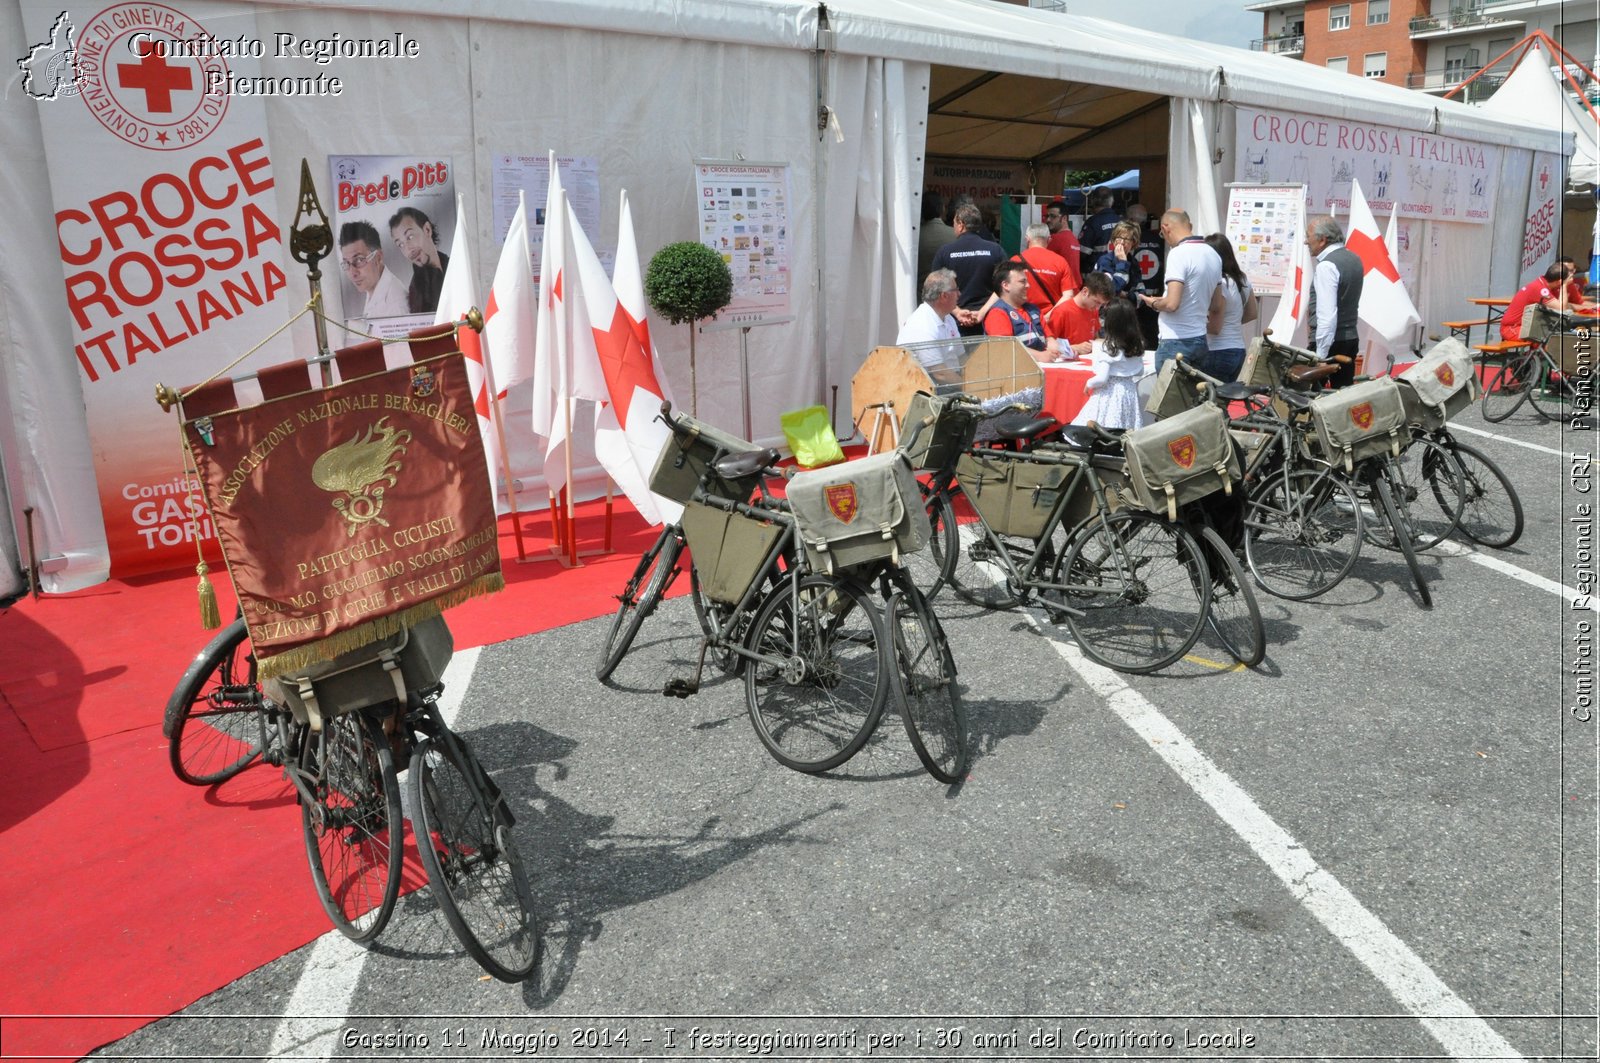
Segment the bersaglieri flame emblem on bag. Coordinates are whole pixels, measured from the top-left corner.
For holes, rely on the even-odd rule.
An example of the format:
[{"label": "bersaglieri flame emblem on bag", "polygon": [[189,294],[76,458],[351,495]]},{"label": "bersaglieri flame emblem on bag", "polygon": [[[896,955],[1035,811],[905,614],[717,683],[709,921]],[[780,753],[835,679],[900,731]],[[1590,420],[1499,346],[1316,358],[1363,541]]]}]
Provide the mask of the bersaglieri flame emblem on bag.
[{"label": "bersaglieri flame emblem on bag", "polygon": [[1455,378],[1452,366],[1446,362],[1441,362],[1434,370],[1436,377],[1443,386],[1448,388],[1454,386]]},{"label": "bersaglieri flame emblem on bag", "polygon": [[347,536],[353,536],[362,525],[374,523],[387,527],[389,522],[381,517],[385,487],[394,485],[402,468],[400,459],[412,437],[410,430],[397,430],[387,424],[388,418],[384,417],[366,429],[364,437],[359,431],[348,441],[331,448],[316,459],[311,470],[311,478],[318,487],[331,493],[343,493],[345,497],[333,499],[332,504],[348,522]]},{"label": "bersaglieri flame emblem on bag", "polygon": [[1196,443],[1193,435],[1186,435],[1168,442],[1167,447],[1172,458],[1182,469],[1188,469],[1192,467],[1196,453]]},{"label": "bersaglieri flame emblem on bag", "polygon": [[1369,429],[1375,416],[1371,402],[1357,404],[1349,409],[1349,415],[1352,422],[1357,428],[1364,430]]},{"label": "bersaglieri flame emblem on bag", "polygon": [[853,481],[841,484],[830,485],[825,488],[824,495],[828,508],[842,523],[849,524],[854,520],[859,511],[859,505],[856,487]]}]

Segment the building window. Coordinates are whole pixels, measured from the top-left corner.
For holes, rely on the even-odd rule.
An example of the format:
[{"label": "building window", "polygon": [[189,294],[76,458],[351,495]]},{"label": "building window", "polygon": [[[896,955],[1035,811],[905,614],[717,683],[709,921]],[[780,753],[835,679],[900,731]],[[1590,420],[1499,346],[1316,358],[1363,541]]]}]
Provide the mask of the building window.
[{"label": "building window", "polygon": [[1348,29],[1351,24],[1351,5],[1346,3],[1333,5],[1329,9],[1329,30],[1334,31]]},{"label": "building window", "polygon": [[1327,69],[1340,72],[1348,72],[1348,57],[1340,57],[1328,58],[1325,65]]},{"label": "building window", "polygon": [[1389,20],[1390,10],[1389,0],[1368,0],[1367,9],[1367,25],[1387,24]]},{"label": "building window", "polygon": [[1367,53],[1364,57],[1364,74],[1365,78],[1382,79],[1386,74],[1386,62],[1387,52],[1381,53]]}]

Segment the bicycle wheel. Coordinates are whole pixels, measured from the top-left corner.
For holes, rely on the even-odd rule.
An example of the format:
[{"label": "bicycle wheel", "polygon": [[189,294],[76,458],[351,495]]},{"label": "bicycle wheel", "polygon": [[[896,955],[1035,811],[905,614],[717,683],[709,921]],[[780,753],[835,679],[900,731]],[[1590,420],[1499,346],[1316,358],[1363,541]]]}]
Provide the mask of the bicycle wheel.
[{"label": "bicycle wheel", "polygon": [[1265,633],[1259,606],[1243,566],[1232,549],[1211,526],[1201,526],[1200,536],[1211,577],[1212,598],[1206,616],[1207,625],[1239,663],[1249,668],[1259,664],[1265,655]]},{"label": "bicycle wheel", "polygon": [[[946,577],[959,596],[971,603],[990,609],[1007,609],[1018,605],[1018,599],[1010,584],[1005,541],[995,534],[980,516],[970,522],[956,525],[955,547],[945,567]],[[954,504],[957,496],[951,495],[952,512],[959,514],[961,506]]]},{"label": "bicycle wheel", "polygon": [[[1579,396],[1572,378],[1566,374],[1553,372],[1551,363],[1538,356],[1535,365],[1540,374],[1537,380],[1531,378],[1527,391],[1529,401],[1541,418],[1567,424],[1580,410],[1578,404]],[[1587,402],[1583,409],[1589,408]]]},{"label": "bicycle wheel", "polygon": [[930,535],[926,549],[909,555],[906,559],[906,567],[913,581],[928,601],[932,602],[948,581],[960,543],[959,533],[950,496],[945,490],[930,491],[928,485],[918,481],[930,523]]},{"label": "bicycle wheel", "polygon": [[967,762],[965,709],[955,684],[956,669],[945,633],[924,597],[913,584],[891,593],[891,623],[897,660],[903,722],[916,754],[929,774],[941,782],[954,783],[964,777]]},{"label": "bicycle wheel", "polygon": [[314,773],[312,802],[301,800],[303,833],[312,877],[321,902],[336,927],[355,942],[367,942],[377,937],[390,918],[399,889],[403,846],[402,816],[396,772],[389,742],[378,722],[360,711],[325,719],[321,740],[310,736]]},{"label": "bicycle wheel", "polygon": [[744,676],[749,715],[759,739],[775,759],[793,770],[812,773],[826,771],[843,763],[863,746],[879,722],[893,679],[894,662],[879,611],[858,587],[829,577],[815,575],[777,587],[760,606],[746,639],[747,648],[762,655],[765,660],[744,660]]},{"label": "bicycle wheel", "polygon": [[1487,422],[1500,422],[1510,416],[1528,396],[1527,382],[1534,367],[1533,357],[1528,354],[1509,358],[1504,363],[1496,367],[1487,367],[1485,388],[1481,401],[1483,416]]},{"label": "bicycle wheel", "polygon": [[1257,584],[1272,595],[1291,600],[1307,600],[1328,592],[1348,575],[1359,553],[1364,523],[1360,506],[1348,484],[1330,472],[1304,469],[1274,474],[1253,492],[1245,513],[1245,550],[1247,563]]},{"label": "bicycle wheel", "polygon": [[469,954],[494,978],[513,983],[526,979],[537,962],[540,941],[531,886],[513,837],[512,824],[496,793],[487,793],[477,780],[493,786],[466,744],[426,738],[413,752],[408,780],[412,789],[415,837],[431,888],[448,923]]},{"label": "bicycle wheel", "polygon": [[1461,472],[1461,484],[1464,501],[1459,528],[1463,535],[1477,543],[1494,548],[1505,548],[1517,541],[1524,529],[1524,515],[1519,496],[1505,473],[1486,456],[1474,448],[1455,442],[1453,452]]},{"label": "bicycle wheel", "polygon": [[1403,530],[1405,520],[1395,502],[1387,479],[1381,476],[1372,481],[1371,488],[1377,500],[1380,515],[1394,531],[1394,537],[1406,562],[1423,608],[1432,608],[1432,596],[1412,545],[1410,536]]},{"label": "bicycle wheel", "polygon": [[596,671],[597,680],[606,681],[626,654],[643,622],[654,610],[677,573],[677,561],[683,545],[676,525],[666,525],[652,547],[644,554],[619,599],[619,607],[608,633]]},{"label": "bicycle wheel", "polygon": [[1167,666],[1187,653],[1199,636],[1211,598],[1210,578],[1199,546],[1186,530],[1143,513],[1119,511],[1102,520],[1092,519],[1079,528],[1057,570],[1058,575],[1070,574],[1070,578],[1052,578],[1052,582],[1070,585],[1064,600],[1074,608],[1065,621],[1087,656],[1101,664],[1123,672],[1146,673]]},{"label": "bicycle wheel", "polygon": [[[1430,439],[1417,439],[1397,458],[1383,458],[1382,469],[1398,512],[1408,532],[1413,550],[1423,552],[1449,536],[1459,524],[1464,497],[1460,467],[1447,449]],[[1386,521],[1373,519],[1366,526],[1367,540],[1383,549],[1394,550],[1397,546]],[[1423,499],[1431,494],[1438,505],[1426,504]]]},{"label": "bicycle wheel", "polygon": [[177,778],[195,786],[211,785],[229,779],[245,769],[259,756],[262,731],[254,664],[245,622],[241,617],[220,630],[189,665],[172,694],[164,712],[163,732],[169,740],[169,761]]}]

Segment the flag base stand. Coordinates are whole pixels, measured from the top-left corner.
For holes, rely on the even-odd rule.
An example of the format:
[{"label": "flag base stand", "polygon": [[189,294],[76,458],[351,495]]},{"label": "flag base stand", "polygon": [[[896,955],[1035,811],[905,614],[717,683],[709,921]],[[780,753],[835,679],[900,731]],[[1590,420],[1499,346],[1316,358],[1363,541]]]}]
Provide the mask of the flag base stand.
[{"label": "flag base stand", "polygon": [[582,566],[581,558],[606,555],[612,553],[614,514],[614,484],[608,483],[604,513],[601,546],[577,549],[576,516],[573,512],[565,488],[558,496],[550,496],[550,508],[552,545],[543,550],[518,558],[518,563],[533,563],[553,561],[568,569]]}]

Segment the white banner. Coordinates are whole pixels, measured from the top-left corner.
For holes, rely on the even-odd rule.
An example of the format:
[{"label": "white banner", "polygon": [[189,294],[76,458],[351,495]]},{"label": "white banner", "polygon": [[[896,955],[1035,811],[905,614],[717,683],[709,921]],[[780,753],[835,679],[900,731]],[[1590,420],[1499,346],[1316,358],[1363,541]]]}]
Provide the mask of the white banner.
[{"label": "white banner", "polygon": [[1250,183],[1300,183],[1307,186],[1307,208],[1313,213],[1335,213],[1344,218],[1349,208],[1351,180],[1359,179],[1373,213],[1385,216],[1396,202],[1402,217],[1485,224],[1493,215],[1502,148],[1470,141],[1339,119],[1238,107],[1235,180]]},{"label": "white banner", "polygon": [[1562,191],[1564,187],[1562,157],[1553,153],[1535,152],[1525,222],[1519,283],[1543,273],[1555,259],[1561,212]]},{"label": "white banner", "polygon": [[[157,381],[180,387],[200,382],[267,336],[293,314],[305,292],[289,295],[264,110],[257,96],[235,95],[235,79],[260,76],[252,50],[234,44],[257,39],[254,15],[236,5],[117,3],[63,12],[58,0],[21,0],[29,47],[22,61],[25,92],[38,101],[74,346],[82,386],[114,576],[195,563],[194,539],[214,537],[200,501],[183,474],[175,419],[152,400]],[[251,359],[251,367],[287,360],[293,353],[285,336]]]}]

